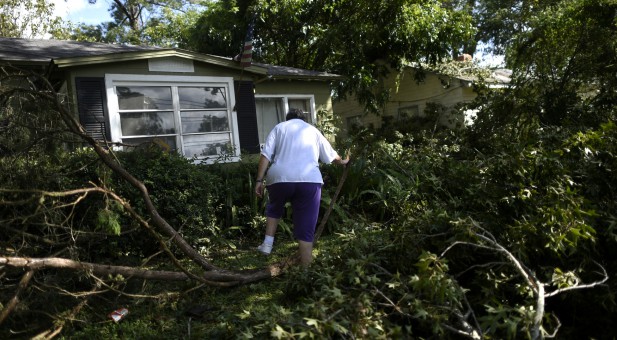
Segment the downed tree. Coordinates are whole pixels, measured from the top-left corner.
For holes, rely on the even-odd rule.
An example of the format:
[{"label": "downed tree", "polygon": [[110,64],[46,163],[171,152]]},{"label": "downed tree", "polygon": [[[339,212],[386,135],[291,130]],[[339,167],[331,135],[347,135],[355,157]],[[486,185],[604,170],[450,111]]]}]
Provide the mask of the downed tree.
[{"label": "downed tree", "polygon": [[[148,280],[183,281],[191,280],[192,276],[184,272],[172,271],[151,270],[126,266],[108,265],[76,261],[68,259],[55,257],[41,258],[7,257],[0,257],[0,265],[18,268],[24,268],[28,269],[27,278],[31,278],[33,272],[42,269],[64,269],[88,272],[97,275],[121,275],[128,278],[136,278]],[[282,263],[269,266],[261,270],[243,271],[234,272],[235,276],[230,272],[208,271],[202,274],[200,281],[210,285],[221,286],[230,286],[258,281],[281,274],[283,268],[292,263]],[[23,283],[19,285],[22,290],[27,284],[30,279],[25,279]]]},{"label": "downed tree", "polygon": [[[12,302],[3,307],[1,324],[18,302],[18,294],[25,289],[33,274],[44,269],[59,269],[97,275],[121,275],[127,278],[135,278],[147,280],[188,281],[219,287],[230,287],[272,278],[282,274],[289,268],[299,262],[296,253],[278,262],[261,269],[243,270],[224,269],[214,265],[203,256],[171,225],[159,213],[145,184],[124,168],[115,156],[110,145],[103,145],[88,134],[84,128],[69,110],[48,79],[36,74],[5,71],[1,84],[11,83],[25,84],[29,87],[14,87],[3,93],[3,103],[7,104],[13,97],[23,94],[48,102],[51,109],[64,124],[69,132],[88,144],[107,167],[139,192],[147,213],[143,216],[134,209],[129,202],[112,190],[90,182],[91,187],[59,192],[52,192],[37,190],[0,189],[4,192],[18,193],[31,195],[28,201],[37,200],[42,201],[50,197],[74,197],[73,208],[89,194],[102,194],[120,204],[127,213],[144,229],[156,239],[163,252],[167,254],[177,271],[162,271],[136,267],[84,262],[68,258],[57,257],[35,258],[0,255],[0,266],[4,267],[28,269],[28,273],[23,279]],[[188,269],[182,265],[169,248],[170,243],[174,245],[183,255],[197,265],[200,270]],[[345,176],[342,180],[329,208],[320,226],[316,241],[333,207]],[[29,235],[14,229],[24,237],[51,244],[54,242],[38,235]],[[20,201],[5,201],[0,204],[15,205],[25,203]]]},{"label": "downed tree", "polygon": [[[574,283],[563,287],[559,287],[559,278],[554,278],[549,282],[543,282],[535,275],[534,271],[529,268],[509,250],[497,241],[496,237],[474,220],[470,220],[471,224],[469,229],[474,241],[455,241],[444,250],[439,257],[443,258],[454,246],[466,246],[479,249],[488,250],[505,258],[507,263],[514,268],[515,272],[520,276],[527,287],[533,294],[535,301],[535,306],[529,308],[533,311],[533,323],[530,327],[529,338],[533,340],[538,340],[546,338],[554,338],[561,325],[560,321],[555,314],[551,315],[558,325],[551,332],[547,331],[544,324],[546,299],[568,291],[593,288],[605,284],[609,278],[607,271],[602,265],[594,261],[600,270],[601,278],[590,283],[584,283],[577,279]],[[459,320],[459,324],[464,325],[461,330],[446,326],[450,330],[471,339],[480,339],[484,337],[484,333],[472,309],[468,306],[469,310],[463,312],[456,307],[452,308],[453,313]]]}]

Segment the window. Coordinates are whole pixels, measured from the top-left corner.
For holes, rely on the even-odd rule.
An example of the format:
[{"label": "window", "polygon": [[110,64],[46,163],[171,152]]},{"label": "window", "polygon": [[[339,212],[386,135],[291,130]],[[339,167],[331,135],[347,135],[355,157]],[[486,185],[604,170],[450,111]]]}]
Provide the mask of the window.
[{"label": "window", "polygon": [[138,145],[145,142],[156,142],[178,151],[188,158],[205,158],[232,153],[232,156],[238,156],[237,152],[232,152],[238,144],[235,117],[231,112],[233,94],[229,89],[233,89],[233,82],[230,78],[108,75],[106,79],[110,116],[112,141],[130,145]]},{"label": "window", "polygon": [[263,95],[256,95],[256,109],[259,140],[260,144],[264,144],[269,133],[274,127],[278,123],[285,121],[285,114],[292,108],[297,108],[303,110],[307,115],[307,122],[315,124],[316,118],[314,107],[314,96],[292,95],[271,96]]}]

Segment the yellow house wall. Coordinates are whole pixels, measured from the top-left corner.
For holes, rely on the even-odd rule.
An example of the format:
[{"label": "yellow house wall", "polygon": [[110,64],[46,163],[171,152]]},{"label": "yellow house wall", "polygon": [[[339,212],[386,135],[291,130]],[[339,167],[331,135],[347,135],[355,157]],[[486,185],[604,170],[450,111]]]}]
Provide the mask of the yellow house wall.
[{"label": "yellow house wall", "polygon": [[[391,97],[388,103],[381,109],[381,117],[371,113],[364,114],[365,110],[358,102],[356,97],[351,97],[344,101],[335,101],[333,106],[334,114],[338,115],[342,117],[343,125],[343,130],[347,129],[346,122],[347,118],[358,115],[362,116],[361,121],[364,126],[371,126],[377,128],[381,127],[382,123],[382,116],[391,116],[396,120],[400,108],[417,106],[419,115],[422,115],[428,103],[437,103],[450,108],[462,102],[467,102],[473,100],[476,95],[471,87],[458,79],[455,79],[433,73],[426,72],[424,79],[418,83],[414,77],[414,70],[410,69],[400,75],[397,85],[396,73],[391,73],[390,77],[384,81],[383,86],[391,90]],[[441,80],[448,81],[449,85],[445,87]]]}]

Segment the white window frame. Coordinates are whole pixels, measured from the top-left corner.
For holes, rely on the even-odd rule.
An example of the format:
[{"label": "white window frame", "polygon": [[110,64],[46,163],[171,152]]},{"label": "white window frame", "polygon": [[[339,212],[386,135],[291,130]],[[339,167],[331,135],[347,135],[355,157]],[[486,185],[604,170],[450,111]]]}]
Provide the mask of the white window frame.
[{"label": "white window frame", "polygon": [[[231,108],[235,107],[235,95],[233,77],[227,77],[182,76],[158,75],[118,74],[105,74],[105,81],[111,138],[113,143],[120,143],[122,135],[116,86],[149,86],[153,85],[158,86],[167,86],[171,87],[178,86],[218,86],[225,87],[228,94],[227,109],[230,119],[229,123],[230,129],[232,146],[234,154],[229,157],[225,157],[226,161],[239,161],[240,157],[240,148],[237,117],[237,113]],[[219,156],[204,156],[197,159],[201,162],[211,163],[217,160]],[[179,118],[179,109],[174,108],[174,117],[178,122]],[[181,137],[177,140],[179,149],[183,148]],[[122,147],[116,147],[117,150],[122,150]],[[176,133],[180,136],[180,130]]]},{"label": "white window frame", "polygon": [[310,121],[308,123],[315,125],[317,121],[316,111],[315,106],[315,98],[313,94],[256,94],[254,98],[275,98],[283,100],[283,107],[285,115],[289,110],[289,106],[288,99],[308,99],[309,101],[310,117],[308,117]]},{"label": "white window frame", "polygon": [[[286,114],[289,110],[289,99],[309,99],[309,106],[310,114],[308,123],[316,125],[317,119],[315,105],[315,100],[314,95],[310,94],[255,94],[255,99],[263,98],[280,99],[283,101],[283,122]],[[260,149],[263,149],[264,144],[260,143]]]}]

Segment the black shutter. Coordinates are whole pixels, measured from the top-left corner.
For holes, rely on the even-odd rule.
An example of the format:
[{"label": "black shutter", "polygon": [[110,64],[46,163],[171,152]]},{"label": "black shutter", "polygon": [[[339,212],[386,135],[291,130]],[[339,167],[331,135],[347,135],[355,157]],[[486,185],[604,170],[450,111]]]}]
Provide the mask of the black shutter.
[{"label": "black shutter", "polygon": [[256,108],[254,92],[254,85],[252,81],[235,81],[234,83],[236,96],[236,108],[238,123],[238,127],[240,146],[241,150],[253,154],[260,153],[260,149],[258,131],[256,112]]},{"label": "black shutter", "polygon": [[106,140],[111,140],[110,135],[109,123],[106,102],[106,94],[104,78],[78,78],[75,79],[79,118],[80,122],[90,136],[99,141]]}]

